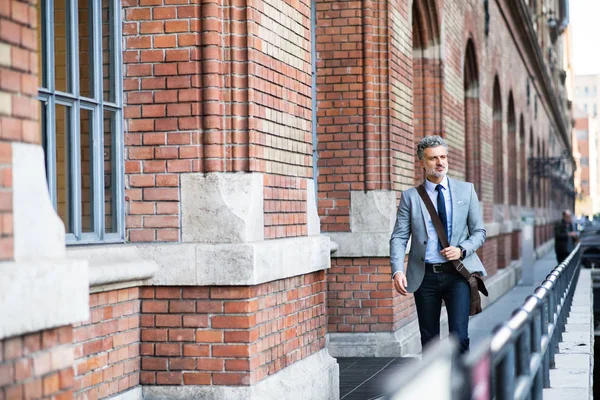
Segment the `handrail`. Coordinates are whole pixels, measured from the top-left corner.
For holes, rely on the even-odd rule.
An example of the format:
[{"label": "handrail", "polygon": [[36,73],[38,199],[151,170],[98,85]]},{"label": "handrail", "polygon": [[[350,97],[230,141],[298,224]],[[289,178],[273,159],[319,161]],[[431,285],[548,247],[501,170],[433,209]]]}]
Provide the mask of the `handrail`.
[{"label": "handrail", "polygon": [[[510,319],[494,328],[492,335],[469,353],[460,358],[456,356],[456,340],[450,340],[450,347],[432,346],[423,353],[423,364],[418,368],[412,370],[411,379],[415,379],[416,375],[426,376],[431,366],[435,365],[434,361],[452,363],[452,384],[448,386],[445,398],[461,400],[472,399],[518,400],[525,399],[541,400],[544,388],[550,387],[549,370],[554,367],[555,354],[558,350],[558,344],[562,338],[580,270],[580,244],[578,244],[568,257],[548,274],[543,282],[524,301],[521,306],[514,310]],[[423,399],[415,392],[407,389],[409,375],[405,373],[394,379],[396,388],[385,395],[381,399]]]},{"label": "handrail", "polygon": [[[544,281],[525,300],[521,306],[514,310],[510,319],[495,328],[489,341],[482,344],[482,348],[463,357],[463,369],[468,372],[481,361],[482,354],[490,358],[490,398],[501,400],[526,399],[542,399],[543,388],[550,388],[549,371],[554,365],[555,356],[564,331],[576,284],[579,275],[580,245],[578,244],[569,256],[549,273]],[[465,386],[463,391],[468,393],[475,383],[471,380]]]}]

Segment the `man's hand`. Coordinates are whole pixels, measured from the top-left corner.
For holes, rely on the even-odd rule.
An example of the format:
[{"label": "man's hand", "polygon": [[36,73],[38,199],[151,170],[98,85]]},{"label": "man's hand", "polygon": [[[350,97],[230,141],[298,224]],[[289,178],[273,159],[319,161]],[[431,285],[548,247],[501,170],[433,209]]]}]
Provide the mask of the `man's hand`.
[{"label": "man's hand", "polygon": [[407,282],[406,277],[403,272],[398,272],[393,276],[394,286],[395,290],[400,294],[404,296],[408,294],[406,287],[407,286]]},{"label": "man's hand", "polygon": [[574,238],[577,238],[579,236],[578,232],[574,231],[572,231],[568,233],[568,235]]},{"label": "man's hand", "polygon": [[462,254],[461,250],[457,247],[450,246],[440,251],[440,254],[450,261],[455,260],[459,260]]}]

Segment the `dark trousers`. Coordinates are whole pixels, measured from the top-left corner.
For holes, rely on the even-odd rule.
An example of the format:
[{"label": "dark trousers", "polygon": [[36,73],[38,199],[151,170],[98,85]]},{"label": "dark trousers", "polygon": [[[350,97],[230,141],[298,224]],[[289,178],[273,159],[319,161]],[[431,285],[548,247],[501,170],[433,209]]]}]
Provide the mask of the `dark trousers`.
[{"label": "dark trousers", "polygon": [[444,301],[448,314],[449,332],[458,339],[460,352],[463,353],[469,350],[468,326],[470,309],[470,291],[467,281],[457,273],[436,273],[426,270],[423,282],[414,295],[417,312],[422,344],[423,348],[433,339],[439,338],[440,332],[440,319],[442,300]]},{"label": "dark trousers", "polygon": [[555,250],[556,256],[559,265],[561,263],[569,256],[570,252],[567,250]]}]

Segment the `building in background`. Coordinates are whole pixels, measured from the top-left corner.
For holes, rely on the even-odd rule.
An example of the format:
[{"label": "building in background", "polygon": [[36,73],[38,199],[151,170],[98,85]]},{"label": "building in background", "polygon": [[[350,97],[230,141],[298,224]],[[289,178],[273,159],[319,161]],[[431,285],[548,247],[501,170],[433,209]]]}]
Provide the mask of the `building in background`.
[{"label": "building in background", "polygon": [[13,0],[0,3],[0,260],[0,398],[101,398],[336,399],[339,393],[337,356],[396,356],[420,351],[414,299],[395,294],[391,283],[388,243],[401,193],[423,179],[415,159],[415,145],[423,136],[441,132],[450,145],[450,176],[474,182],[481,202],[488,239],[479,252],[487,271],[489,292],[500,295],[514,285],[520,273],[521,216],[534,216],[537,255],[551,248],[554,224],[563,208],[573,208],[571,132],[565,73],[566,0],[542,2],[431,0],[383,2],[298,1],[222,2],[187,0]]},{"label": "building in background", "polygon": [[590,217],[600,212],[600,187],[599,182],[600,160],[597,153],[600,148],[598,107],[600,107],[600,75],[575,75],[574,80],[574,99],[575,111],[574,115],[575,121],[575,135],[581,155],[580,165],[581,169],[581,189],[578,193],[575,212],[579,215],[586,215]]},{"label": "building in background", "polygon": [[596,123],[596,119],[576,107],[574,113],[575,122],[574,129],[574,139],[576,143],[573,147],[577,149],[578,167],[579,189],[575,205],[575,211],[578,216],[586,216],[590,217],[599,212],[600,200],[598,197],[598,143]]}]

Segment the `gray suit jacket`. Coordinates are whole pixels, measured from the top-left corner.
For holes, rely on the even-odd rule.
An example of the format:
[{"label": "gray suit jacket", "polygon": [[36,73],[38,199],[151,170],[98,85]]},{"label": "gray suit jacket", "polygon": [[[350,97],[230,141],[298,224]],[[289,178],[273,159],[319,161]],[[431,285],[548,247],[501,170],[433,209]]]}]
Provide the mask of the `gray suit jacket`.
[{"label": "gray suit jacket", "polygon": [[[398,271],[404,272],[404,261],[408,242],[411,237],[411,243],[406,274],[407,280],[407,290],[412,293],[418,289],[424,277],[425,269],[425,256],[428,237],[426,222],[431,218],[415,187],[402,193],[395,224],[390,243],[392,274]],[[483,244],[486,238],[486,232],[483,225],[483,220],[478,199],[473,184],[448,178],[452,205],[452,219],[451,246],[462,246],[466,251],[466,256],[462,263],[471,272],[479,272],[483,275],[486,275],[485,269],[475,251]]]}]

